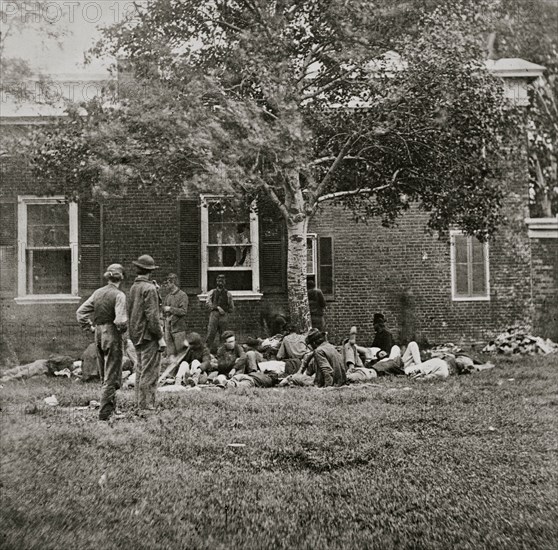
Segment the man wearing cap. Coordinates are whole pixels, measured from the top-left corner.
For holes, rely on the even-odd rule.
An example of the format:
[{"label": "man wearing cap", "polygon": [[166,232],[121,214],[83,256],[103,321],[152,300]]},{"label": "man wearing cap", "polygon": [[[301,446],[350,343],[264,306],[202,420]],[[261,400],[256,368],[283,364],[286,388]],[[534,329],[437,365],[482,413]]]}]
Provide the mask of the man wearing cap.
[{"label": "man wearing cap", "polygon": [[215,336],[219,335],[220,340],[223,334],[227,329],[227,325],[228,315],[234,311],[234,304],[232,295],[225,287],[225,275],[219,274],[216,280],[216,288],[209,291],[207,298],[206,306],[209,311],[208,331],[206,343],[214,353],[215,349],[214,344]]},{"label": "man wearing cap", "polygon": [[244,365],[246,358],[246,354],[242,346],[236,342],[235,334],[231,331],[225,331],[222,336],[223,343],[217,351],[218,371],[220,375],[224,375],[228,377],[232,370],[237,370],[239,366]]},{"label": "man wearing cap", "polygon": [[339,386],[346,384],[346,372],[342,357],[333,345],[326,341],[325,335],[319,329],[312,328],[306,338],[307,344],[314,350],[311,355],[303,361],[302,372],[307,371],[310,375],[315,373],[315,377],[314,384],[320,387]]},{"label": "man wearing cap", "polygon": [[165,350],[166,346],[160,321],[160,299],[156,284],[151,278],[152,272],[158,268],[150,255],[142,255],[137,260],[132,262],[136,266],[137,276],[130,290],[128,305],[129,327],[129,335],[136,349],[138,361],[135,386],[136,396],[136,403],[139,410],[154,410],[157,385],[159,375],[161,352]]},{"label": "man wearing cap", "polygon": [[163,307],[163,313],[165,317],[165,340],[167,344],[167,353],[172,360],[176,356],[184,349],[184,343],[186,336],[186,317],[188,306],[188,296],[177,286],[178,278],[176,274],[171,273],[167,276],[166,283],[168,293],[165,297]]},{"label": "man wearing cap", "polygon": [[107,421],[116,410],[116,391],[121,387],[123,350],[122,334],[126,329],[128,319],[126,307],[126,297],[123,291],[119,288],[124,277],[124,270],[121,264],[110,264],[104,275],[107,280],[107,285],[95,291],[77,310],[76,317],[82,327],[90,330],[94,330],[98,371],[102,382],[102,391],[100,405],[99,420]]}]

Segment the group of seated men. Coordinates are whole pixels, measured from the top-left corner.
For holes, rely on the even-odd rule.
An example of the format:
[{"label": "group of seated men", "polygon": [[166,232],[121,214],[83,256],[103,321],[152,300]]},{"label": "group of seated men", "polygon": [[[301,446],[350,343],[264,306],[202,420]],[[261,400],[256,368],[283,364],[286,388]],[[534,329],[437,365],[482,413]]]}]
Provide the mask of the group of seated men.
[{"label": "group of seated men", "polygon": [[279,345],[251,337],[242,346],[232,331],[223,332],[222,344],[218,349],[216,355],[212,355],[203,338],[197,333],[189,333],[184,341],[185,350],[169,362],[159,379],[160,391],[175,391],[177,387],[213,384],[223,388],[238,387],[270,387],[277,384],[328,387],[369,381],[380,376],[403,375],[421,379],[446,378],[451,374],[460,374],[483,370],[492,366],[475,364],[469,356],[445,354],[422,361],[420,351],[416,342],[410,342],[403,350],[394,343],[392,335],[386,328],[386,321],[383,314],[376,313],[373,320],[375,337],[370,347],[359,346],[356,342],[357,329],[353,326],[348,337],[339,348],[328,342],[326,333],[314,327],[304,336],[293,325],[288,325]]}]

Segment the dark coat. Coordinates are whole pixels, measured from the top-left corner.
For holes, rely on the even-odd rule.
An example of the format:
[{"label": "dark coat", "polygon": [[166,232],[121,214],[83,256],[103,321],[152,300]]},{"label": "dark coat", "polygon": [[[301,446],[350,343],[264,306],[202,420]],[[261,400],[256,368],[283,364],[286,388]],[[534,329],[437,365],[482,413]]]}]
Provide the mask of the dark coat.
[{"label": "dark coat", "polygon": [[376,333],[373,341],[371,347],[379,348],[385,352],[389,355],[391,348],[395,345],[392,334],[385,328]]},{"label": "dark coat", "polygon": [[160,320],[160,300],[157,288],[154,282],[144,275],[139,275],[135,280],[130,290],[128,302],[129,332],[130,338],[135,345],[140,344],[145,341],[158,340],[163,337],[163,333]]},{"label": "dark coat", "polygon": [[167,294],[164,300],[164,306],[167,306],[171,308],[169,313],[165,313],[167,323],[171,333],[182,332],[186,332],[186,317],[188,306],[188,299],[187,294],[178,288],[174,292]]}]

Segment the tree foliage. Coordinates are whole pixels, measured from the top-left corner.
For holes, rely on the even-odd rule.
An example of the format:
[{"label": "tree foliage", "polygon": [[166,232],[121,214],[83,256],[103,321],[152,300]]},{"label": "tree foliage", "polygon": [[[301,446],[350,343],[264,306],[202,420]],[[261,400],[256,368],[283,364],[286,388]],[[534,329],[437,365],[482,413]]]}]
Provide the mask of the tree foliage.
[{"label": "tree foliage", "polygon": [[134,85],[117,102],[98,99],[70,110],[68,119],[34,137],[34,162],[41,175],[55,182],[65,181],[68,196],[124,194],[129,186],[145,187],[158,193],[175,194],[184,190],[203,189],[268,200],[281,212],[289,232],[289,283],[291,310],[308,320],[304,293],[306,225],[325,198],[342,201],[359,220],[378,215],[388,225],[414,202],[429,213],[429,227],[440,230],[455,225],[483,238],[494,232],[501,222],[503,153],[518,130],[514,111],[502,98],[500,83],[485,69],[482,32],[490,28],[489,3],[462,2],[448,10],[434,2],[404,2],[347,0],[157,0],[138,10],[133,18],[106,29],[104,40],[93,53],[127,57],[134,71]]}]

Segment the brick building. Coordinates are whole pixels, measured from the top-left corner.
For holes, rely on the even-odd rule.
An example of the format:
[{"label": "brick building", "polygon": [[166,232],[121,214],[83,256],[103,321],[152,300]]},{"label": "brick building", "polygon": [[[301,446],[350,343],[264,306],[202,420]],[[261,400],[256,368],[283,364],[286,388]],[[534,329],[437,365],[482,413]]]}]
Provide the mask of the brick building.
[{"label": "brick building", "polygon": [[[203,299],[219,273],[225,273],[237,305],[232,324],[240,335],[263,334],[262,321],[271,309],[287,310],[285,229],[277,216],[227,207],[228,203],[209,193],[175,197],[150,195],[144,190],[134,190],[124,199],[113,199],[100,203],[69,203],[58,195],[46,195],[40,182],[33,179],[28,169],[7,157],[2,162],[0,201],[0,295],[2,340],[13,348],[21,360],[31,360],[52,352],[80,355],[90,336],[82,334],[75,321],[75,308],[101,283],[105,266],[116,261],[123,264],[129,275],[126,286],[133,281],[132,261],[142,254],[152,254],[160,268],[154,278],[161,280],[168,272],[178,272],[181,286],[190,295],[188,322],[190,329],[205,333],[207,317]],[[350,212],[325,200],[310,225],[308,239],[308,273],[316,278],[328,301],[326,321],[333,342],[347,334],[350,325],[358,324],[363,342],[372,339],[372,313],[382,310],[397,339],[435,343],[483,341],[512,322],[533,322],[544,335],[558,339],[558,219],[534,220],[528,218],[528,183],[525,158],[518,157],[509,166],[507,212],[510,223],[485,245],[456,231],[433,235],[426,233],[426,215],[414,206],[393,228],[387,229],[374,221],[366,225],[353,222]],[[30,124],[44,123],[44,117],[20,116],[1,119],[3,135],[25,132]],[[502,64],[503,78],[534,76],[541,68]]]}]

